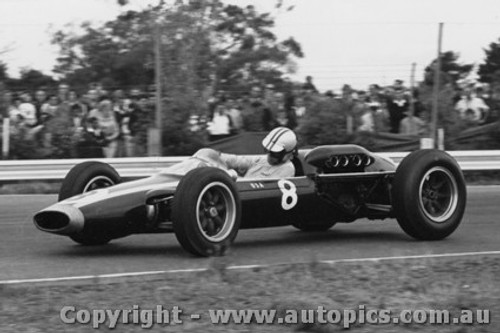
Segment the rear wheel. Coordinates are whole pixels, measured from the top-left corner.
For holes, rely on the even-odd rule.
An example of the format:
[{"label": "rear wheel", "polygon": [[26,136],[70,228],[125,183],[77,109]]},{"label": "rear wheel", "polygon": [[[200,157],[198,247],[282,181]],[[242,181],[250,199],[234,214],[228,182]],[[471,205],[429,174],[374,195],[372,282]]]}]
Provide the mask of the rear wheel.
[{"label": "rear wheel", "polygon": [[172,218],[174,231],[178,240],[185,250],[197,256],[223,256],[234,240],[239,229],[241,217],[241,205],[238,193],[234,182],[227,173],[219,169],[206,167],[193,170],[186,174],[178,184],[172,205]]},{"label": "rear wheel", "polygon": [[394,178],[392,191],[393,205],[399,225],[408,235],[421,240],[438,240],[447,237],[459,226],[464,213],[466,202],[466,187],[463,175],[456,161],[447,153],[437,150],[420,150],[409,155],[402,161],[397,170]]},{"label": "rear wheel", "polygon": [[[89,161],[74,166],[69,172],[63,181],[59,194],[59,202],[73,196],[98,189],[115,185],[121,182],[120,177],[116,170],[108,164],[94,161]],[[85,229],[77,234],[69,236],[73,241],[83,245],[103,245],[108,243],[113,238],[109,235],[92,233]]]}]

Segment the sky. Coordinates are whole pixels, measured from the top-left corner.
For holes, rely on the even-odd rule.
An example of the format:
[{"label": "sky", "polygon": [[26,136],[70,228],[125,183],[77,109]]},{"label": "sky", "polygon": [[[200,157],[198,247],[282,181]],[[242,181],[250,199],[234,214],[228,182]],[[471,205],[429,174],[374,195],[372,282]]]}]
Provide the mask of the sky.
[{"label": "sky", "polygon": [[[292,12],[276,11],[273,0],[223,0],[243,6],[252,4],[260,11],[270,11],[276,18],[275,32],[281,40],[293,36],[302,46],[305,58],[297,60],[297,72],[290,77],[296,80],[304,80],[305,75],[311,75],[317,87],[322,91],[329,90],[339,91],[343,84],[349,84],[358,89],[365,89],[369,84],[376,83],[383,85],[390,84],[396,79],[403,79],[409,85],[412,63],[416,63],[416,80],[422,80],[424,68],[437,56],[438,22],[444,22],[442,50],[459,52],[461,62],[478,64],[484,61],[484,48],[500,39],[500,1],[496,0],[327,0],[283,0],[285,7],[294,5]],[[57,48],[50,44],[50,34],[68,24],[78,25],[81,21],[103,22],[115,18],[120,9],[115,0],[0,0],[0,51],[6,49],[10,50],[0,55],[0,60],[8,63],[10,76],[17,76],[21,68],[34,68],[50,75],[57,56]],[[132,0],[132,8],[141,7],[159,0]]]}]

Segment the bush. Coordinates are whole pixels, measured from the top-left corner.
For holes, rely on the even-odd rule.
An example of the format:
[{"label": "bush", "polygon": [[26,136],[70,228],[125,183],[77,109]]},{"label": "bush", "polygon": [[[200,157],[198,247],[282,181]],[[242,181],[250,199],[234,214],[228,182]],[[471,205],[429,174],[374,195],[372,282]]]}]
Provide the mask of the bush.
[{"label": "bush", "polygon": [[299,125],[296,131],[299,138],[300,145],[342,144],[347,143],[351,140],[351,136],[347,134],[346,127],[346,111],[344,105],[338,100],[325,99],[321,98],[316,98],[307,109],[306,113],[303,118],[299,121]]},{"label": "bush", "polygon": [[194,132],[190,131],[188,122],[189,118],[189,114],[180,110],[173,110],[173,117],[171,117],[169,122],[165,124],[162,132],[163,152],[163,156],[183,156],[190,155],[206,145],[206,134],[204,131]]},{"label": "bush", "polygon": [[57,110],[55,115],[45,123],[44,128],[45,135],[44,136],[43,141],[49,150],[49,154],[48,158],[53,158],[55,159],[76,157],[76,146],[78,137],[76,135],[71,112],[68,105],[63,103]]},{"label": "bush", "polygon": [[191,115],[202,115],[206,110],[206,106],[200,97],[192,93],[190,98],[189,95],[177,94],[164,103],[166,112],[165,112],[162,135],[163,151],[163,156],[182,156],[191,155],[199,149],[206,146],[207,142],[207,134],[205,130],[202,130],[194,132],[190,130],[189,120]]},{"label": "bush", "polygon": [[22,127],[17,129],[13,128],[11,130],[9,153],[9,159],[38,159],[51,158],[51,152],[53,150],[49,147],[45,147],[43,143],[45,131],[43,129],[34,134],[30,133],[31,129]]}]

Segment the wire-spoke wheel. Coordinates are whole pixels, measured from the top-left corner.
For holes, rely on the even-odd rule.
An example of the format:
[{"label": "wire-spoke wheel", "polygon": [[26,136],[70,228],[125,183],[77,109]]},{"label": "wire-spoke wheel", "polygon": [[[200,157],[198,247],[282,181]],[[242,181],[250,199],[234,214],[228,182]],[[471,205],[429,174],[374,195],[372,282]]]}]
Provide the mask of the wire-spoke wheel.
[{"label": "wire-spoke wheel", "polygon": [[241,217],[241,205],[234,181],[223,171],[219,169],[206,167],[193,170],[184,176],[177,187],[172,204],[172,220],[175,234],[180,243],[188,252],[200,256],[207,256],[224,255],[238,233]]},{"label": "wire-spoke wheel", "polygon": [[406,233],[415,238],[425,240],[433,240],[442,239],[448,236],[457,228],[461,221],[464,213],[466,202],[466,187],[462,172],[456,161],[447,153],[437,150],[419,150],[407,156],[399,165],[392,184],[392,191],[393,209],[399,224]]}]

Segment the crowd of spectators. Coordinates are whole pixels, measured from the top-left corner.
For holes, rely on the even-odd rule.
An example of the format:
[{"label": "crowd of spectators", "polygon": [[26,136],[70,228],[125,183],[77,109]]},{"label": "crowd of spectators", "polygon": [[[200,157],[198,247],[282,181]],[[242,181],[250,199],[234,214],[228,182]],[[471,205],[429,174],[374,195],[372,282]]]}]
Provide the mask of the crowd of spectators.
[{"label": "crowd of spectators", "polygon": [[497,102],[497,95],[492,95],[488,86],[484,87],[480,86],[476,87],[469,85],[458,91],[454,99],[455,108],[459,115],[460,119],[470,125],[479,125],[495,121],[498,117]]},{"label": "crowd of spectators", "polygon": [[42,146],[47,146],[51,144],[52,136],[62,129],[72,133],[71,141],[75,143],[73,155],[77,157],[121,157],[136,156],[138,148],[135,139],[137,121],[143,110],[150,108],[149,98],[138,90],[131,90],[127,95],[123,90],[107,91],[99,84],[92,85],[85,94],[80,96],[66,84],[59,84],[55,93],[50,93],[43,89],[39,89],[33,93],[27,91],[19,93],[4,92],[3,100],[4,108],[2,117],[10,119],[10,134],[24,139],[39,140]]},{"label": "crowd of spectators", "polygon": [[305,115],[306,107],[306,100],[310,101],[320,94],[312,82],[312,78],[308,76],[304,85],[294,88],[290,86],[285,89],[277,89],[273,84],[261,85],[253,85],[248,92],[232,93],[218,92],[208,100],[208,130],[211,140],[221,139],[243,131],[254,132],[265,132],[279,126],[283,126],[295,129],[298,125],[301,118]]},{"label": "crowd of spectators", "polygon": [[[206,130],[211,141],[222,139],[244,131],[253,132],[264,132],[278,126],[285,126],[293,129],[297,128],[317,101],[328,101],[342,106],[336,109],[343,114],[347,133],[370,132],[425,136],[429,134],[430,110],[429,103],[421,102],[418,89],[408,89],[402,80],[395,80],[392,85],[384,87],[372,83],[367,90],[355,90],[346,84],[338,94],[331,91],[320,93],[313,83],[313,77],[307,76],[303,84],[291,84],[280,86],[255,84],[246,92],[216,92],[208,101],[206,111],[190,117],[190,127],[191,131]],[[53,94],[42,88],[32,92],[13,93],[5,90],[3,98],[4,105],[2,117],[10,119],[11,134],[40,141],[43,146],[50,145],[53,135],[62,128],[73,133],[74,157],[127,157],[144,155],[146,147],[137,144],[137,120],[145,114],[153,114],[154,107],[150,96],[136,89],[126,92],[122,90],[106,91],[100,84],[93,84],[84,94],[79,95],[66,84],[61,83]],[[451,102],[459,119],[467,126],[474,126],[497,120],[498,115],[496,102],[500,94],[492,94],[487,86],[480,87],[469,85],[457,91]]]},{"label": "crowd of spectators", "polygon": [[[321,94],[315,87],[312,77],[308,76],[303,84],[294,88],[281,91],[270,85],[254,85],[249,92],[237,95],[219,92],[209,100],[208,130],[213,140],[223,138],[242,131],[267,131],[276,126],[286,126],[292,129],[297,127],[314,101],[325,100],[342,103],[342,111],[347,118],[346,125],[348,133],[359,131],[425,136],[429,134],[429,126],[431,115],[430,103],[423,103],[419,95],[419,90],[406,87],[403,80],[395,80],[392,85],[384,87],[374,84],[370,85],[367,90],[355,90],[346,84],[338,94],[331,91]],[[479,125],[497,120],[498,116],[495,100],[488,91],[488,87],[470,84],[455,90],[455,95],[451,102],[460,121],[467,127]]]}]

